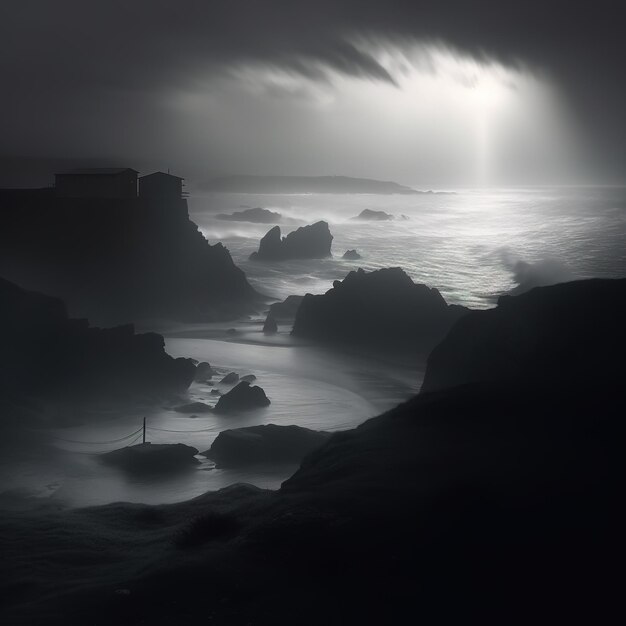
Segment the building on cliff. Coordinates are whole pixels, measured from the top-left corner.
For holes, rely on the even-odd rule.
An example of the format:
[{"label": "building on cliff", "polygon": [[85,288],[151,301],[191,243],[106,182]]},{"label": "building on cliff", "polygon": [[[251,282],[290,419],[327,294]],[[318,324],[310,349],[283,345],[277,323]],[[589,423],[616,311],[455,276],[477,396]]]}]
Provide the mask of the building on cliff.
[{"label": "building on cliff", "polygon": [[131,168],[81,168],[55,174],[55,184],[56,196],[64,198],[137,198],[137,186],[138,172]]},{"label": "building on cliff", "polygon": [[171,201],[179,201],[185,195],[183,191],[184,178],[159,171],[139,178],[139,196],[148,200]]}]

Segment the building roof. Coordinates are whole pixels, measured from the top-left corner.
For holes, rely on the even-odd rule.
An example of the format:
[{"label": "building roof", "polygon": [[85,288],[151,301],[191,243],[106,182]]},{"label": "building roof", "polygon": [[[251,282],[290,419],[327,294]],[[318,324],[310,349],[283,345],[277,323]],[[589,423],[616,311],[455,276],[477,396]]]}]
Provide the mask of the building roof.
[{"label": "building roof", "polygon": [[141,177],[141,179],[143,179],[158,176],[162,177],[164,176],[177,179],[180,180],[184,180],[184,178],[182,177],[177,176],[159,171]]},{"label": "building roof", "polygon": [[139,172],[131,168],[77,168],[54,174],[57,176],[114,176],[131,171],[137,175]]}]

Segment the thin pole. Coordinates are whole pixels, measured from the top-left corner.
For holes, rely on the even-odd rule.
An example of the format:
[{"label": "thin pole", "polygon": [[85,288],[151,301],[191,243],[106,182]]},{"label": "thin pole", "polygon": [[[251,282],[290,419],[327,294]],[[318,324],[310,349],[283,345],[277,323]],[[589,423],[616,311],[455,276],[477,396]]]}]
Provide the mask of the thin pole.
[{"label": "thin pole", "polygon": [[143,420],[143,439],[142,443],[146,444],[146,417],[144,417]]}]

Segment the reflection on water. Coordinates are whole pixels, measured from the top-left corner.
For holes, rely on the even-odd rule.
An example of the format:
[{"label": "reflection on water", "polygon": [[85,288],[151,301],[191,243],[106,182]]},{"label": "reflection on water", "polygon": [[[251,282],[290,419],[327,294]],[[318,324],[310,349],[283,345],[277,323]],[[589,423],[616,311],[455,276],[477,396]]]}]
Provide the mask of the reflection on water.
[{"label": "reflection on water", "polygon": [[[169,338],[166,342],[166,350],[174,356],[186,356],[209,362],[224,374],[230,371],[258,376],[256,383],[263,387],[272,403],[269,407],[228,416],[209,414],[188,415],[176,412],[173,407],[189,402],[199,401],[214,405],[218,398],[210,393],[213,388],[227,391],[231,387],[219,385],[220,377],[215,377],[213,385],[194,383],[186,396],[159,407],[126,413],[114,412],[89,415],[85,424],[57,430],[53,434],[63,439],[84,442],[99,442],[117,439],[135,431],[141,426],[143,416],[147,417],[147,440],[156,443],[184,443],[205,452],[221,430],[261,424],[295,424],[314,429],[334,431],[353,427],[407,398],[418,390],[423,376],[423,366],[418,363],[396,365],[335,354],[309,346],[291,345],[287,336],[283,345],[253,345],[193,337],[189,338]],[[217,469],[205,457],[199,457],[201,464],[183,473],[170,477],[132,477],[120,470],[100,464],[95,453],[109,451],[128,443],[97,445],[59,441],[56,446],[65,452],[45,460],[35,459],[12,468],[11,478],[3,481],[2,488],[22,489],[39,496],[49,496],[61,502],[82,505],[121,501],[152,503],[180,501],[238,482],[248,482],[264,488],[275,488],[296,470],[296,466],[257,466],[239,470]],[[262,331],[258,328],[238,333],[241,340],[263,340]]]},{"label": "reflection on water", "polygon": [[[415,280],[438,288],[449,302],[479,308],[491,307],[496,297],[514,287],[514,261],[559,264],[569,275],[581,278],[626,276],[626,190],[622,188],[543,188],[539,189],[480,191],[461,191],[453,195],[380,196],[372,195],[289,195],[215,194],[190,199],[191,216],[212,243],[221,239],[259,291],[281,299],[291,294],[320,293],[330,288],[333,280],[342,279],[349,270],[359,267],[369,269],[400,265]],[[333,260],[270,263],[248,262],[248,257],[270,226],[216,220],[215,213],[237,211],[241,205],[258,206],[276,211],[303,224],[322,219],[328,220],[333,236]],[[366,208],[409,217],[387,222],[358,222],[350,219]],[[354,247],[364,256],[361,261],[342,261],[341,254]],[[285,234],[296,228],[293,224],[285,224],[282,229]]]}]

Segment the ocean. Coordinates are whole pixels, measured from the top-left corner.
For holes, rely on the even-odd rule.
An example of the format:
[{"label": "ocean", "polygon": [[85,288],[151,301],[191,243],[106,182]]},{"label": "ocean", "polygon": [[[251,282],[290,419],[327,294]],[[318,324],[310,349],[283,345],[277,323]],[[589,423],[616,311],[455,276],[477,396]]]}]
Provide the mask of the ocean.
[{"label": "ocean", "polygon": [[[488,191],[458,190],[453,194],[431,194],[403,196],[341,195],[284,195],[216,194],[190,197],[190,214],[210,243],[223,242],[256,289],[274,300],[293,294],[322,293],[352,270],[400,266],[416,281],[438,288],[448,302],[480,309],[494,306],[499,296],[532,285],[581,278],[626,276],[626,188],[518,188]],[[147,416],[148,440],[157,443],[185,443],[206,451],[221,430],[266,423],[291,424],[331,431],[352,428],[418,392],[426,364],[419,359],[409,362],[369,359],[295,341],[283,325],[278,336],[267,338],[261,332],[263,312],[257,316],[235,323],[180,326],[166,336],[166,350],[174,356],[185,356],[208,361],[223,373],[255,374],[271,401],[271,406],[231,417],[206,414],[191,416],[174,411],[175,405],[192,401],[217,402],[210,389],[223,387],[194,383],[186,396],[163,405],[79,416],[79,423],[50,432],[57,437],[57,455],[27,458],[11,466],[4,462],[0,491],[18,493],[74,506],[123,501],[154,503],[179,501],[238,482],[249,482],[265,488],[276,488],[295,470],[295,466],[259,466],[238,470],[218,470],[206,459],[189,473],[166,478],[132,477],[98,462],[98,453],[116,448],[116,444],[100,444],[136,430]],[[327,220],[333,235],[333,258],[269,263],[247,260],[271,225],[224,221],[216,215],[259,206],[282,214],[282,234],[318,220]],[[351,219],[365,208],[390,213],[395,219],[368,223]],[[347,249],[355,249],[364,257],[356,262],[340,258]],[[94,442],[76,445],[63,440]],[[225,332],[234,326],[236,334]]]}]

